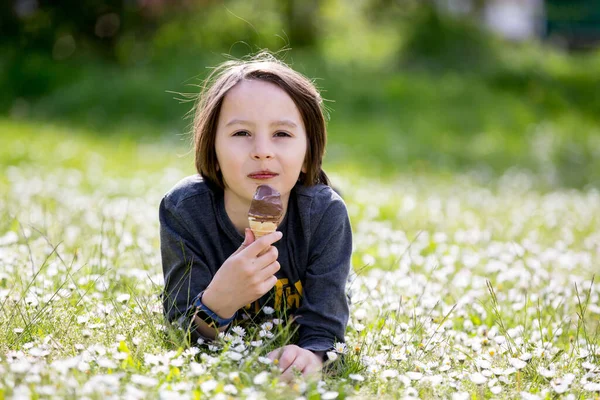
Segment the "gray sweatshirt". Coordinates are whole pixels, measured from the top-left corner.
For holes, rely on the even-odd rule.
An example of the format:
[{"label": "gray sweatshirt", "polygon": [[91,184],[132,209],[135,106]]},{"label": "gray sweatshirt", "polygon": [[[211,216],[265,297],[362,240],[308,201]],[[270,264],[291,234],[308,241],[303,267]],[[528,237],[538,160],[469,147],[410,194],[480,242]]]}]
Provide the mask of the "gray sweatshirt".
[{"label": "gray sweatshirt", "polygon": [[[341,197],[328,186],[320,184],[308,188],[298,183],[291,191],[286,215],[278,228],[283,234],[283,238],[274,244],[278,251],[281,268],[276,274],[278,281],[273,289],[255,302],[239,310],[238,317],[255,318],[265,314],[259,311],[267,305],[280,312],[294,315],[299,326],[298,346],[313,351],[323,351],[331,349],[335,342],[343,342],[349,313],[345,288],[351,264],[352,240],[351,226],[345,205]],[[189,326],[188,312],[195,296],[207,287],[220,267],[233,252],[241,246],[244,238],[236,229],[226,213],[222,190],[208,185],[198,174],[184,179],[165,195],[161,202],[159,212],[162,263],[165,280],[163,303],[165,314],[169,321]]]}]

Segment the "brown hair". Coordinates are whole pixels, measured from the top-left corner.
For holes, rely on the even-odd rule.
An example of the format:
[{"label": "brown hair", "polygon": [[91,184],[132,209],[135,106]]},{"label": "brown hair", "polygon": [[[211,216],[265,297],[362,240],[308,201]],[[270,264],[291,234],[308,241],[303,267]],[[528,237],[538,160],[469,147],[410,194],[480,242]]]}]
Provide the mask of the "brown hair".
[{"label": "brown hair", "polygon": [[323,107],[323,101],[318,90],[310,80],[267,52],[263,52],[247,60],[234,60],[225,62],[216,67],[205,80],[195,108],[193,127],[193,134],[196,169],[205,181],[224,190],[225,186],[222,175],[218,168],[215,146],[218,120],[223,100],[230,89],[243,80],[260,80],[275,84],[287,93],[293,100],[299,111],[304,123],[308,142],[305,159],[306,173],[300,173],[299,182],[306,186],[310,186],[319,183],[330,185],[330,181],[321,167],[326,145],[326,128]]}]

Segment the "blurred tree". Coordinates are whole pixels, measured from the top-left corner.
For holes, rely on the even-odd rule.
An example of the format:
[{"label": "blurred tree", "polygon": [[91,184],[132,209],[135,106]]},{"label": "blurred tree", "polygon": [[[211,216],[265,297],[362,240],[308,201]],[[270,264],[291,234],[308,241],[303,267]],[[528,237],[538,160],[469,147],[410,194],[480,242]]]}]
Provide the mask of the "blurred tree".
[{"label": "blurred tree", "polygon": [[546,36],[556,43],[573,50],[580,49],[588,49],[597,47],[600,42],[600,0],[545,0],[546,12]]},{"label": "blurred tree", "polygon": [[186,8],[187,2],[168,2],[164,0],[145,1],[117,0],[63,0],[59,2],[51,0],[14,0],[2,2],[0,9],[0,44],[14,46],[23,51],[32,51],[50,54],[59,59],[67,53],[68,48],[84,49],[108,58],[114,58],[114,53],[119,37],[123,31],[134,31],[141,35],[153,32],[161,15],[168,10]]},{"label": "blurred tree", "polygon": [[[67,63],[73,56],[90,55],[94,58],[116,60],[116,48],[123,30],[135,31],[138,36],[153,32],[160,14],[156,13],[156,6],[152,8],[148,6],[150,2],[121,0],[63,0],[59,2],[51,0],[9,0],[0,2],[0,84],[4,89],[4,94],[0,100],[0,110],[12,107],[13,99],[31,98],[54,90],[76,79],[79,72],[75,62]],[[151,3],[161,3],[160,0]]]},{"label": "blurred tree", "polygon": [[428,1],[414,15],[415,22],[410,25],[402,55],[403,59],[408,62],[434,69],[470,69],[485,67],[494,62],[493,50],[491,46],[493,42],[490,37],[484,32],[475,15],[459,18],[452,17],[440,11],[433,1]]},{"label": "blurred tree", "polygon": [[284,10],[287,28],[288,37],[290,41],[290,45],[295,48],[314,46],[316,43],[318,35],[318,26],[317,22],[318,16],[319,0],[284,0]]},{"label": "blurred tree", "polygon": [[403,68],[410,66],[435,70],[443,69],[470,70],[485,68],[496,63],[493,38],[483,28],[480,22],[488,0],[365,0],[364,14],[370,21],[371,25],[387,25],[395,27],[395,34],[402,38],[396,50],[396,58]]}]

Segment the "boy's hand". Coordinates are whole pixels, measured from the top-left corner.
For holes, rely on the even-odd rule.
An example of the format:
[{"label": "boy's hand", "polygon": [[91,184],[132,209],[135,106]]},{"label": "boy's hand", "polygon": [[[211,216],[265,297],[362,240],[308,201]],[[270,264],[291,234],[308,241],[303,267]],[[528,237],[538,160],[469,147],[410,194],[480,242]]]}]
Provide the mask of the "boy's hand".
[{"label": "boy's hand", "polygon": [[296,370],[302,373],[304,377],[314,376],[321,371],[323,364],[322,358],[318,356],[309,350],[304,349],[296,345],[287,345],[281,348],[272,351],[266,356],[272,360],[278,360],[278,365],[282,371],[281,379],[285,381],[290,381],[294,376],[294,371]]},{"label": "boy's hand", "polygon": [[278,231],[264,236],[256,241],[250,229],[246,229],[244,243],[221,266],[204,292],[202,300],[205,305],[222,318],[229,318],[239,309],[259,298],[266,293],[276,284],[277,280],[274,274],[280,269],[280,265],[277,261],[278,251],[272,244],[281,239],[282,233]]}]

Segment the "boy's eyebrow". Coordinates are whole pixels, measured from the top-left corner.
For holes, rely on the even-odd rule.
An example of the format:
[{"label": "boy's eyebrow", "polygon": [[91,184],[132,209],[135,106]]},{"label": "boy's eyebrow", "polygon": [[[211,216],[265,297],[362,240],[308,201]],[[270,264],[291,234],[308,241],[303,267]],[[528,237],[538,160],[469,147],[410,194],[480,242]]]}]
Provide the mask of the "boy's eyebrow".
[{"label": "boy's eyebrow", "polygon": [[[290,120],[285,119],[283,120],[274,121],[269,125],[274,126],[282,126],[280,125],[288,126],[292,128],[296,128],[298,125],[294,122]],[[254,125],[254,123],[246,120],[234,118],[234,119],[230,120],[225,126],[229,126],[237,124],[244,125]]]},{"label": "boy's eyebrow", "polygon": [[271,123],[271,126],[278,126],[282,125],[294,128],[298,127],[296,126],[298,125],[294,122],[290,120],[278,120],[280,121],[275,121]]}]

